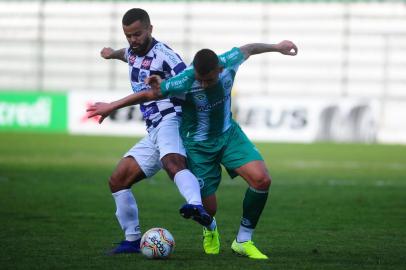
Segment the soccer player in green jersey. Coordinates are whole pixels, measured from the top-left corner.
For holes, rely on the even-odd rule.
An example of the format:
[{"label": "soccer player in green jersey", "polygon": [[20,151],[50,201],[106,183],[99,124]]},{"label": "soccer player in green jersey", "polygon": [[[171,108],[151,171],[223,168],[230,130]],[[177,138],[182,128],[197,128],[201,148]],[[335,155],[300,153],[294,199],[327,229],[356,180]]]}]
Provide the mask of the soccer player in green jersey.
[{"label": "soccer player in green jersey", "polygon": [[[183,116],[180,132],[187,152],[188,166],[201,182],[201,191],[204,207],[213,217],[216,213],[217,206],[215,193],[221,180],[221,164],[226,168],[231,177],[239,175],[249,184],[243,202],[243,211],[239,231],[231,246],[232,250],[238,254],[254,259],[267,259],[268,257],[257,249],[252,240],[252,235],[267,201],[271,178],[260,154],[238,125],[232,118],[231,109],[231,92],[236,73],[240,65],[252,55],[270,52],[278,52],[285,55],[296,55],[298,50],[294,43],[286,40],[276,44],[251,43],[217,56],[212,50],[204,49],[197,52],[193,60],[193,64],[178,75],[164,81],[158,76],[151,76],[145,81],[151,86],[151,90],[131,95],[111,103],[97,103],[88,109],[90,116],[101,115],[101,121],[114,110],[127,106],[174,95],[185,94],[185,100],[182,106]],[[203,229],[203,246],[206,254],[218,254],[220,249],[219,235],[215,218],[212,223]]]}]

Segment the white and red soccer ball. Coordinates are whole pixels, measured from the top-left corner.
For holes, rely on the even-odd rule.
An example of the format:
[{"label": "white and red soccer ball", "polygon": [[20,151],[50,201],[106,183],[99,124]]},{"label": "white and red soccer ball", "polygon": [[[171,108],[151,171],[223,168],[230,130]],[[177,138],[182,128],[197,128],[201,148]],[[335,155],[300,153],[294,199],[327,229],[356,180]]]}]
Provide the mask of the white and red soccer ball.
[{"label": "white and red soccer ball", "polygon": [[167,230],[163,228],[152,228],[143,234],[140,244],[141,253],[148,258],[155,259],[159,259],[168,258],[174,250],[175,246],[175,242],[174,238],[171,233]]}]

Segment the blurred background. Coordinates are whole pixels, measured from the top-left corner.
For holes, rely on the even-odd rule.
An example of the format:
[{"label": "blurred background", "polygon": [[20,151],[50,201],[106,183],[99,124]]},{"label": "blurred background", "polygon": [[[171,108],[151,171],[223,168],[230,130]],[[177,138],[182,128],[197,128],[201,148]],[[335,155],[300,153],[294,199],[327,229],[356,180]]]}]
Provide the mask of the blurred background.
[{"label": "blurred background", "polygon": [[285,39],[295,42],[300,52],[294,58],[273,53],[252,57],[240,67],[234,87],[234,115],[251,139],[263,141],[306,142],[325,141],[406,144],[406,1],[270,1],[49,1],[0,1],[0,131],[26,131],[59,132],[74,134],[142,135],[146,132],[137,107],[126,108],[114,114],[100,127],[95,120],[86,118],[86,107],[96,101],[111,101],[131,93],[127,65],[120,61],[101,59],[99,52],[103,47],[124,48],[127,43],[121,27],[121,18],[128,9],[138,7],[148,10],[153,26],[153,36],[173,48],[189,64],[195,52],[202,48],[211,48],[219,54],[233,47],[255,42],[276,43]]}]

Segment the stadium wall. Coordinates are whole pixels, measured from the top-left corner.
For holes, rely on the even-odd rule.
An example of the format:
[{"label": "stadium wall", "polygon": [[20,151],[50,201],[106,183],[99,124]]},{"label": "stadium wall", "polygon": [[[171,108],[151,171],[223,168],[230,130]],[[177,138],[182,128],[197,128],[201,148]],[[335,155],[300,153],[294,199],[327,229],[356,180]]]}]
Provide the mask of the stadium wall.
[{"label": "stadium wall", "polygon": [[[149,1],[135,4],[149,11],[154,27],[154,36],[169,44],[189,63],[195,51],[203,47],[209,47],[220,53],[232,47],[251,42],[274,42],[284,39],[294,40],[300,48],[298,57],[271,55],[253,57],[240,68],[234,90],[235,115],[241,121],[252,138],[264,140],[293,140],[312,141],[317,140],[381,142],[388,143],[406,143],[406,18],[406,6],[404,1],[343,1],[328,2],[272,1],[213,1],[209,2],[193,1]],[[75,94],[86,93],[93,97],[100,93],[110,93],[112,98],[119,94],[129,94],[128,70],[121,62],[107,61],[100,58],[99,51],[104,45],[117,48],[126,46],[121,27],[121,16],[128,9],[134,6],[134,1],[0,1],[0,88],[15,93],[21,90],[47,93],[50,89]],[[303,127],[301,134],[296,123],[317,123]],[[292,139],[284,134],[293,124]],[[79,106],[71,110],[83,112],[83,108]],[[6,103],[1,95],[0,103]],[[262,102],[258,107],[258,96]]]}]

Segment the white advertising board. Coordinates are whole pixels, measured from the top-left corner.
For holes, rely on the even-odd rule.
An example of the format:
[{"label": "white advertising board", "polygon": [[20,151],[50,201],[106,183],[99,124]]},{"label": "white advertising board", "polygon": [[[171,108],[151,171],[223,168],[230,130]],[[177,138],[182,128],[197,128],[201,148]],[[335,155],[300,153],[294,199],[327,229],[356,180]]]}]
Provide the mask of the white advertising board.
[{"label": "white advertising board", "polygon": [[382,108],[380,118],[380,123],[379,130],[377,136],[377,141],[381,143],[387,143],[406,144],[406,102],[403,98],[403,100],[389,100],[382,104]]},{"label": "white advertising board", "polygon": [[[307,143],[319,141],[356,142],[375,142],[378,134],[378,123],[380,115],[379,104],[376,100],[360,99],[334,99],[303,97],[288,98],[256,97],[234,97],[233,104],[234,117],[249,137],[255,141],[302,142]],[[89,105],[100,101],[109,102],[124,97],[130,93],[116,92],[73,91],[68,94],[68,125],[70,133],[77,134],[91,134],[133,136],[142,136],[146,134],[145,126],[138,106],[127,107],[117,111],[104,120],[102,124],[98,124],[98,118],[88,118],[86,110]]]},{"label": "white advertising board", "polygon": [[242,97],[234,99],[235,107],[235,117],[249,137],[254,140],[269,141],[294,142],[335,141],[343,141],[372,142],[376,140],[377,127],[379,112],[379,105],[375,100],[355,99],[334,99],[303,97],[288,98],[254,97],[252,98]]}]

